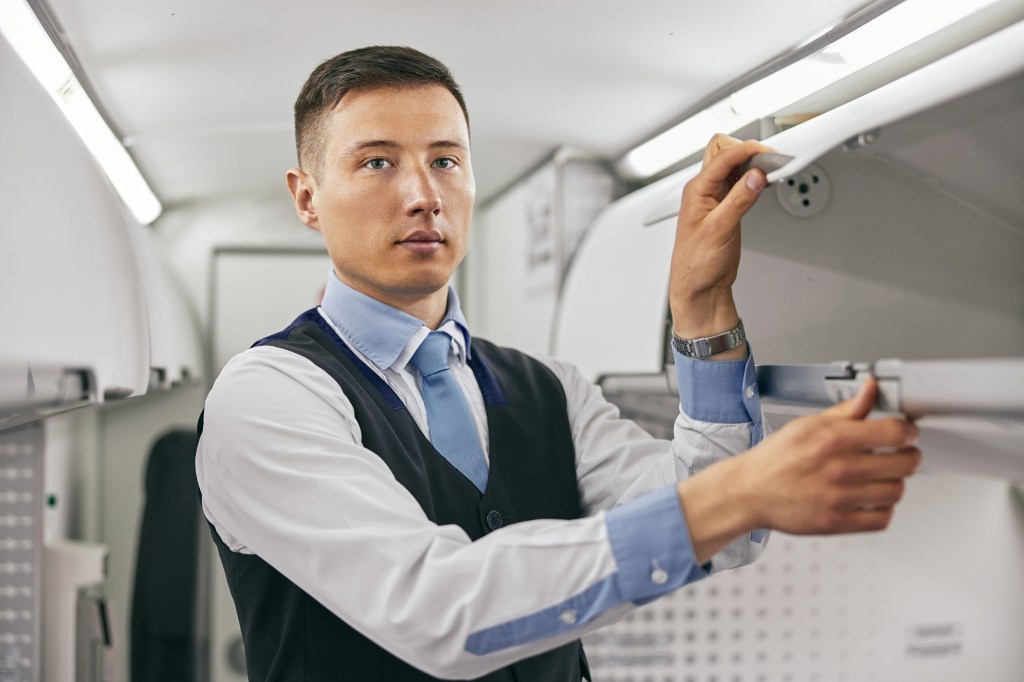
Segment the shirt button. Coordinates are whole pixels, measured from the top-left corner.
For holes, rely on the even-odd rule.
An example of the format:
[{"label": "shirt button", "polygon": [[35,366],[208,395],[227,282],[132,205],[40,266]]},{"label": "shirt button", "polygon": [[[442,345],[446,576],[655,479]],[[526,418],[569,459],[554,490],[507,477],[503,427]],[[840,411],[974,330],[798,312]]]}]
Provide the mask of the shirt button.
[{"label": "shirt button", "polygon": [[576,623],[577,617],[577,612],[573,609],[567,609],[559,614],[559,620],[563,623],[567,625],[571,625]]},{"label": "shirt button", "polygon": [[656,585],[664,585],[668,580],[668,573],[664,569],[658,568],[651,573],[651,581]]},{"label": "shirt button", "polygon": [[747,399],[752,399],[754,395],[754,386],[753,384],[746,387],[744,394]]},{"label": "shirt button", "polygon": [[502,527],[503,523],[503,516],[496,510],[491,510],[486,517],[486,523],[489,529],[493,531]]}]

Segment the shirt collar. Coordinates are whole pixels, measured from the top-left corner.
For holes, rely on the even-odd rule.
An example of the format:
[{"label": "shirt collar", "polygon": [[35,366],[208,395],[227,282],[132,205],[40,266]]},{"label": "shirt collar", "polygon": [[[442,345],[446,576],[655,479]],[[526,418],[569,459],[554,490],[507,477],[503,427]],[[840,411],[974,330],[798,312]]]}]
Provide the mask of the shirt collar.
[{"label": "shirt collar", "polygon": [[[331,271],[321,305],[324,312],[344,336],[347,341],[365,355],[380,369],[402,370],[429,331],[421,320],[362,293],[345,284]],[[447,312],[439,328],[453,336],[456,354],[462,362],[471,356],[471,337],[455,290],[449,286]]]}]

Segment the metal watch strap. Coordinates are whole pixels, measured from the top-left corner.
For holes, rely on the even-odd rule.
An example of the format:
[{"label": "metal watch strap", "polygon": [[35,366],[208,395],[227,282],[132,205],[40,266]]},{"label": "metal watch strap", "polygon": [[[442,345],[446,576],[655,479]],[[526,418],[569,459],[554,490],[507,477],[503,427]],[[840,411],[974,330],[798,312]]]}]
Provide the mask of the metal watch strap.
[{"label": "metal watch strap", "polygon": [[673,348],[681,354],[688,357],[701,359],[736,348],[746,341],[745,330],[741,319],[737,326],[725,332],[713,336],[694,339],[681,339],[673,333],[672,338]]}]

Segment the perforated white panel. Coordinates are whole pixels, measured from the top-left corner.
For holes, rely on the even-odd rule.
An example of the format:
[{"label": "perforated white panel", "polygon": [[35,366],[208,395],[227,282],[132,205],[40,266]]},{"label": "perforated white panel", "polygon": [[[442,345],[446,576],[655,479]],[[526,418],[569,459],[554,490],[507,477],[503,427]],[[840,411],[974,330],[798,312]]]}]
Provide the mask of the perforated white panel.
[{"label": "perforated white panel", "polygon": [[37,682],[40,674],[38,656],[39,626],[39,585],[41,578],[42,473],[41,469],[42,429],[36,425],[0,432],[0,682]]},{"label": "perforated white panel", "polygon": [[753,565],[712,576],[635,612],[624,622],[593,634],[584,640],[596,682],[880,682],[984,680],[988,682],[1018,682],[1024,673],[1024,657],[1018,636],[1024,626],[1024,512],[1005,483],[922,475],[911,481],[892,527],[884,533],[825,538],[793,537],[775,533],[762,560]]}]

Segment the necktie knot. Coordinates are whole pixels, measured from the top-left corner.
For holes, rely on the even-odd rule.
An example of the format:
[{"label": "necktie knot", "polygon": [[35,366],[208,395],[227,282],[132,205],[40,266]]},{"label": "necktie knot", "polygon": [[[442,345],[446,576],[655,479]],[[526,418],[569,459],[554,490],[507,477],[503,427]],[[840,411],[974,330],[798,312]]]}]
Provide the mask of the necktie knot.
[{"label": "necktie knot", "polygon": [[447,333],[435,331],[429,333],[412,357],[411,361],[423,378],[449,369],[448,359],[451,347],[451,338]]}]

